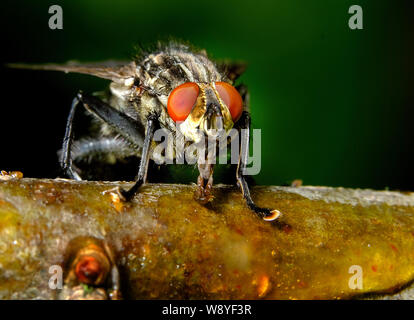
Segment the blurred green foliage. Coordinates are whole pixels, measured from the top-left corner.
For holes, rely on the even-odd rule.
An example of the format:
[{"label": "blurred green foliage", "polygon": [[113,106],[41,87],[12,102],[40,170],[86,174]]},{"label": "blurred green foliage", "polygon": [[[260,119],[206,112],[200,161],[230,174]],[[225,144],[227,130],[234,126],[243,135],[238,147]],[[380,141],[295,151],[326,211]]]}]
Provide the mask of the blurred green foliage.
[{"label": "blurred green foliage", "polygon": [[[127,58],[133,54],[133,46],[139,43],[146,43],[170,36],[185,39],[206,50],[214,58],[226,58],[248,61],[249,69],[241,79],[251,89],[251,108],[254,127],[262,129],[262,170],[255,180],[260,184],[281,184],[297,178],[303,179],[305,184],[358,187],[391,188],[412,188],[409,158],[407,152],[411,152],[411,85],[407,83],[412,52],[412,25],[410,19],[412,12],[404,2],[368,0],[364,1],[331,0],[227,1],[104,1],[100,0],[76,1],[18,1],[3,7],[3,15],[12,16],[17,25],[10,32],[15,34],[14,59],[27,62],[62,62],[72,59],[87,61]],[[84,76],[69,76],[59,79],[59,85],[68,89],[100,90],[107,82]],[[348,8],[354,4],[360,4],[364,11],[364,30],[350,30],[348,26]],[[52,31],[48,27],[48,6],[58,4],[63,7],[64,29]]]}]

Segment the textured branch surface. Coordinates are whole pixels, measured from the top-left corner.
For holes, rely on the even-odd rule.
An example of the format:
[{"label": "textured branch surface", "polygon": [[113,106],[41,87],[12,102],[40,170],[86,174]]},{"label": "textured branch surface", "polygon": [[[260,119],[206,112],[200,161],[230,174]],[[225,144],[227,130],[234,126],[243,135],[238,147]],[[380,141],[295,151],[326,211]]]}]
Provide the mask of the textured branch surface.
[{"label": "textured branch surface", "polygon": [[[104,239],[112,248],[122,281],[121,291],[125,298],[138,299],[202,298],[213,299],[329,299],[358,297],[367,293],[394,293],[414,280],[414,194],[410,193],[319,187],[254,187],[251,193],[258,205],[278,209],[284,214],[278,222],[265,222],[248,210],[236,187],[216,186],[214,190],[215,199],[205,207],[193,200],[194,186],[182,185],[145,185],[131,203],[121,203],[108,190],[120,185],[127,187],[127,183],[76,182],[67,180],[13,179],[0,182],[0,299],[54,299],[57,291],[49,288],[49,266],[63,264],[66,247],[75,237],[86,236]],[[351,289],[349,268],[354,265],[362,268],[363,289]]]}]

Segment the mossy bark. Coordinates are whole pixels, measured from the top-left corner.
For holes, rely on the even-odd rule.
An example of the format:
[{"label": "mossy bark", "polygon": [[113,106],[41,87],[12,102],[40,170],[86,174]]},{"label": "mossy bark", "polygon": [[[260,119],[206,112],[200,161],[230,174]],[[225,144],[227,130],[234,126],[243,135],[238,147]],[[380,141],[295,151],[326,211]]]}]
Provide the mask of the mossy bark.
[{"label": "mossy bark", "polygon": [[[258,205],[280,210],[283,214],[278,221],[264,222],[248,209],[236,187],[219,185],[214,187],[214,201],[204,206],[193,200],[194,186],[186,185],[146,184],[131,202],[124,203],[108,190],[120,185],[126,187],[128,183],[108,182],[78,182],[65,180],[12,179],[0,182],[0,299],[54,299],[58,294],[48,286],[50,265],[63,265],[67,244],[76,237],[87,236],[105,240],[112,248],[121,277],[121,290],[125,299],[179,299],[184,298],[207,299],[332,299],[360,297],[370,293],[394,293],[414,280],[414,194],[394,192],[321,187],[279,187],[265,186],[252,188],[252,196]],[[362,289],[353,285],[351,266],[358,266],[362,272]]]}]

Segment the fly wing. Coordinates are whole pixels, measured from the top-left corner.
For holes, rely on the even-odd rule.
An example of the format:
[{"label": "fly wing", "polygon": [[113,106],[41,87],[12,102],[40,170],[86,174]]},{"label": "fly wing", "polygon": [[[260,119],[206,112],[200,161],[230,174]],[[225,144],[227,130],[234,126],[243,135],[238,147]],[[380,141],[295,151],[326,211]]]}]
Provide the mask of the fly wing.
[{"label": "fly wing", "polygon": [[136,66],[135,62],[108,61],[99,63],[82,63],[71,61],[64,64],[28,64],[14,63],[6,65],[9,67],[23,69],[41,70],[58,71],[86,74],[120,83],[124,83],[125,79],[133,78],[135,75]]},{"label": "fly wing", "polygon": [[229,79],[233,82],[243,74],[247,68],[247,64],[245,62],[241,61],[236,61],[222,60],[217,63],[219,70],[226,74]]}]

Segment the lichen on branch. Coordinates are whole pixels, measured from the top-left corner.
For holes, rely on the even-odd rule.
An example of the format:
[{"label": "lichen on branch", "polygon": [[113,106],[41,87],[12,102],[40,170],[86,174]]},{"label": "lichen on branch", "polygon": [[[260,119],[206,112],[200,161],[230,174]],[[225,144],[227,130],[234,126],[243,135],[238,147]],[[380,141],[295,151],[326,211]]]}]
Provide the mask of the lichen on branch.
[{"label": "lichen on branch", "polygon": [[[79,182],[61,179],[52,180],[20,179],[14,177],[0,183],[0,298],[29,299],[33,298],[54,299],[59,295],[48,286],[50,265],[58,265],[63,267],[68,244],[77,237],[91,237],[103,240],[110,246],[120,275],[122,297],[129,299],[322,299],[351,298],[374,292],[394,292],[414,279],[414,194],[410,193],[322,187],[285,187],[259,186],[252,188],[252,196],[258,205],[279,209],[283,215],[275,222],[265,222],[249,210],[236,187],[221,185],[213,187],[214,200],[205,206],[193,200],[194,185],[146,184],[131,202],[123,202],[108,191],[118,186],[127,187],[129,183],[111,182]],[[351,266],[359,266],[363,272],[363,287],[358,289],[351,285]]]}]

